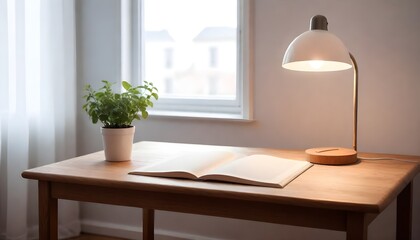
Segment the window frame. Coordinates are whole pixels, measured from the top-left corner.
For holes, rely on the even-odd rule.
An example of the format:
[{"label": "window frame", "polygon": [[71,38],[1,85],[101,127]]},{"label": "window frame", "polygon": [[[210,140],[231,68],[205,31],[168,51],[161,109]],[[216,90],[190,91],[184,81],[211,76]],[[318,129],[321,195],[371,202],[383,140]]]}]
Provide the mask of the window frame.
[{"label": "window frame", "polygon": [[[253,0],[238,0],[237,56],[236,83],[236,99],[232,100],[220,99],[204,99],[196,98],[192,99],[182,98],[161,98],[154,103],[154,107],[149,110],[149,115],[154,116],[189,117],[196,118],[210,118],[240,120],[248,121],[253,119],[253,94],[252,96],[253,68]],[[122,59],[121,71],[123,79],[128,80],[136,84],[141,84],[144,76],[143,35],[140,29],[142,25],[143,0],[134,1],[126,0],[122,2],[121,11],[122,24],[130,20],[130,26],[121,26],[122,30],[122,36],[121,40],[122,48]],[[127,50],[132,48],[132,51]]]}]

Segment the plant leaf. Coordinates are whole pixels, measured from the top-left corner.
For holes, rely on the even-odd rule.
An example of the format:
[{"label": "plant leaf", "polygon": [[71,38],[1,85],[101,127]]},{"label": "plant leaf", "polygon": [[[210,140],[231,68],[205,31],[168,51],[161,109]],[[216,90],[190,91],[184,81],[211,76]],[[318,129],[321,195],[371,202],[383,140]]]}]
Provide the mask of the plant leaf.
[{"label": "plant leaf", "polygon": [[127,81],[122,81],[122,85],[124,89],[128,91],[132,86],[131,87],[131,83],[130,85]]}]

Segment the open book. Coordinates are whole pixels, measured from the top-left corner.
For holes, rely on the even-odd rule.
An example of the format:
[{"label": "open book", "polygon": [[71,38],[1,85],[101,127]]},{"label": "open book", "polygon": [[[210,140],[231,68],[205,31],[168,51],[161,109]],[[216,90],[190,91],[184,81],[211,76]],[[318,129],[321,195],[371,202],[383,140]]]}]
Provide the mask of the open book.
[{"label": "open book", "polygon": [[267,155],[253,155],[238,158],[237,154],[231,152],[217,151],[209,152],[191,152],[147,166],[136,169],[129,174],[162,177],[183,178],[195,180],[209,180],[229,182],[252,185],[281,188],[285,186],[295,178],[313,165],[309,162],[303,161],[286,159]]}]

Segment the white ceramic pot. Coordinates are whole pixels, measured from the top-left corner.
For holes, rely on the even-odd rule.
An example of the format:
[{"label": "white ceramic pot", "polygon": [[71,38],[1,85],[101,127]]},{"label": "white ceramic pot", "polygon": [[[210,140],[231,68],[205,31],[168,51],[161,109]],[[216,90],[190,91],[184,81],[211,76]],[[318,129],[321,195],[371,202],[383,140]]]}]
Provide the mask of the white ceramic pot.
[{"label": "white ceramic pot", "polygon": [[103,145],[105,153],[105,157],[107,161],[127,161],[131,160],[133,140],[134,136],[135,126],[127,128],[101,128],[101,132],[103,137]]}]

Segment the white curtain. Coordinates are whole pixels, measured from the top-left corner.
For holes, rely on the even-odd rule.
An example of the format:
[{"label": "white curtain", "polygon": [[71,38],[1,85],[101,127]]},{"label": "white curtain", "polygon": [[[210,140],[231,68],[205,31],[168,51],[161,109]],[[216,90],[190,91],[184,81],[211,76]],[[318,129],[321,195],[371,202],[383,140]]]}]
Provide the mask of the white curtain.
[{"label": "white curtain", "polygon": [[[75,24],[75,0],[0,0],[0,239],[38,239],[38,214],[37,181],[23,179],[20,174],[23,170],[59,161],[76,156],[76,63]],[[80,231],[79,210],[78,203],[70,201],[59,201],[59,232],[60,238],[77,235]]]}]

